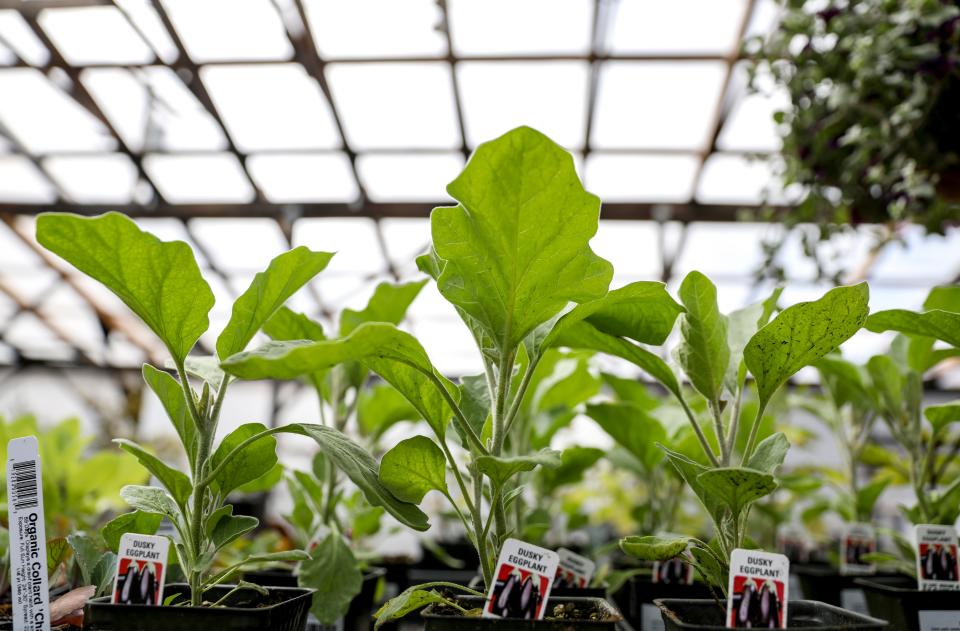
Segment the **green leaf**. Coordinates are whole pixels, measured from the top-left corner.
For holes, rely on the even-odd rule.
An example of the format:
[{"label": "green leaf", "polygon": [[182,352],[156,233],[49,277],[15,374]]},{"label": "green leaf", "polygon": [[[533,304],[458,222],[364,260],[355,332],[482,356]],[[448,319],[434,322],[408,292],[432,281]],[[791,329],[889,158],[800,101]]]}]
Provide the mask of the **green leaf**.
[{"label": "green leaf", "polygon": [[298,582],[300,586],[315,589],[311,611],[324,625],[333,625],[344,616],[354,597],[360,593],[363,577],[352,552],[339,534],[331,531],[311,550],[311,559],[301,562],[298,571]]},{"label": "green leaf", "polygon": [[[459,388],[459,404],[469,425],[477,435],[481,435],[485,424],[490,417],[490,412],[492,408],[489,389],[484,375],[462,376]],[[455,428],[461,440],[461,444],[472,450],[475,446],[468,439],[461,427],[457,424]]]},{"label": "green leaf", "polygon": [[865,282],[854,286],[834,288],[817,301],[799,303],[784,310],[771,322],[753,336],[744,351],[745,362],[757,382],[760,405],[765,406],[778,388],[800,369],[815,362],[836,349],[859,330],[867,317],[869,291]]},{"label": "green leaf", "polygon": [[957,313],[960,313],[960,286],[956,285],[951,285],[947,286],[940,286],[932,288],[923,304],[923,308],[928,311],[933,310],[939,310]]},{"label": "green leaf", "polygon": [[863,375],[859,367],[841,357],[829,355],[820,359],[814,364],[820,375],[823,384],[829,392],[836,408],[841,408],[848,403],[860,408],[870,405],[870,396],[867,391]]},{"label": "green leaf", "polygon": [[785,435],[780,431],[768,437],[759,443],[747,464],[747,468],[770,474],[774,474],[783,463],[790,446],[789,442]]},{"label": "green leaf", "polygon": [[[219,365],[219,361],[214,356],[200,356],[192,355],[185,358],[184,363],[184,368],[186,373],[200,379],[205,382],[209,383],[211,389],[215,392],[219,390],[224,379],[225,375]],[[170,369],[175,369],[176,367],[172,361],[168,361],[165,366]]]},{"label": "green leaf", "polygon": [[941,310],[935,310],[919,313],[906,310],[897,309],[877,312],[867,317],[865,328],[876,333],[893,330],[909,334],[935,338],[956,347],[960,347],[960,314]]},{"label": "green leaf", "polygon": [[232,516],[233,509],[232,505],[227,504],[220,507],[208,515],[204,523],[204,532],[208,537],[212,536],[214,529],[223,518]]},{"label": "green leaf", "polygon": [[268,343],[258,349],[232,356],[221,364],[226,371],[242,379],[291,379],[326,369],[339,364],[360,361],[395,387],[423,416],[442,440],[452,411],[437,389],[437,384],[441,382],[451,395],[456,394],[456,388],[437,373],[423,348],[414,337],[391,324],[381,323],[362,324],[348,336],[342,339],[313,342],[296,341]]},{"label": "green leaf", "polygon": [[408,589],[385,603],[373,616],[377,619],[373,628],[378,629],[384,624],[403,618],[411,613],[434,603],[442,603],[446,600],[435,591],[422,589],[417,586]]},{"label": "green leaf", "polygon": [[875,389],[879,391],[888,415],[892,418],[898,417],[903,409],[904,403],[903,397],[905,390],[904,378],[894,361],[888,355],[879,355],[870,358],[866,364]]},{"label": "green leaf", "polygon": [[111,290],[159,337],[176,360],[182,361],[209,326],[208,314],[215,301],[212,291],[202,277],[190,246],[181,241],[163,242],[151,234],[140,230],[134,222],[122,214],[112,212],[95,217],[86,217],[57,213],[41,214],[37,220],[37,238],[38,242]]},{"label": "green leaf", "polygon": [[553,450],[545,449],[525,456],[501,457],[489,455],[480,456],[475,459],[475,463],[479,471],[488,476],[495,487],[502,487],[507,480],[520,472],[531,471],[538,466],[555,468],[561,465],[560,452]]},{"label": "green leaf", "polygon": [[380,283],[376,288],[373,295],[364,309],[360,311],[349,309],[344,309],[341,314],[340,323],[340,336],[346,336],[360,325],[367,322],[378,322],[398,324],[403,320],[410,305],[417,296],[428,280],[424,280],[400,284]]},{"label": "green leaf", "polygon": [[423,531],[429,527],[427,516],[413,504],[401,501],[392,494],[379,480],[379,467],[375,459],[361,447],[344,434],[332,428],[311,424],[291,424],[280,427],[279,431],[307,436],[313,439],[327,458],[361,490],[369,503],[375,506],[382,506],[401,523],[416,530]]},{"label": "green leaf", "polygon": [[651,472],[664,459],[664,452],[657,447],[657,443],[666,441],[667,435],[661,423],[640,408],[628,403],[613,404],[609,403],[587,404],[586,412],[614,441],[632,454],[643,466],[646,472]]},{"label": "green leaf", "polygon": [[190,462],[194,462],[197,445],[197,429],[188,409],[182,388],[179,382],[169,374],[148,364],[143,364],[142,371],[144,381],[156,395],[163,406],[181,441]]},{"label": "green leaf", "polygon": [[72,553],[72,549],[65,538],[59,537],[47,541],[46,544],[48,578],[52,578],[60,566],[65,563]]},{"label": "green leaf", "polygon": [[[276,439],[272,436],[266,436],[247,445],[222,468],[212,482],[213,486],[218,490],[222,497],[226,497],[233,490],[266,474],[277,464]],[[260,423],[247,423],[239,427],[224,438],[210,460],[211,471],[219,466],[231,452],[247,439],[267,430],[266,426]]]},{"label": "green leaf", "polygon": [[217,521],[210,534],[214,548],[218,550],[224,547],[234,540],[257,527],[260,524],[258,518],[247,516],[222,515]]},{"label": "green leaf", "polygon": [[727,321],[718,309],[716,288],[708,278],[696,270],[687,274],[680,287],[679,296],[687,312],[681,316],[680,325],[681,342],[677,351],[677,359],[696,390],[711,402],[719,402],[724,378],[730,364],[730,351],[727,341]]},{"label": "green leaf", "polygon": [[661,405],[661,399],[649,390],[645,383],[636,379],[627,379],[608,373],[601,373],[601,378],[605,384],[609,386],[616,396],[617,400],[635,405],[646,411],[653,410]]},{"label": "green leaf", "polygon": [[573,446],[563,450],[560,457],[561,461],[559,466],[555,468],[540,468],[538,477],[540,482],[540,487],[548,496],[554,490],[562,486],[578,482],[582,479],[585,472],[604,456],[605,452],[601,449],[590,447]]},{"label": "green leaf", "polygon": [[251,481],[237,487],[235,491],[242,494],[262,493],[270,490],[276,486],[283,477],[284,468],[282,464],[278,462],[269,470],[263,475]]},{"label": "green leaf", "polygon": [[435,208],[431,215],[433,245],[440,273],[436,283],[441,294],[474,320],[500,353],[517,347],[529,333],[561,311],[570,302],[583,302],[604,296],[612,276],[612,266],[592,251],[587,243],[597,230],[600,205],[599,199],[583,190],[570,154],[542,134],[528,127],[519,127],[494,140],[479,145],[463,171],[446,189],[460,203],[456,206]]},{"label": "green leaf", "polygon": [[125,439],[113,439],[115,443],[122,449],[135,456],[138,460],[170,493],[179,506],[185,506],[193,488],[190,479],[183,473],[167,465],[136,443]]},{"label": "green leaf", "polygon": [[256,333],[291,296],[327,266],[334,254],[325,252],[314,252],[301,245],[274,258],[265,271],[257,273],[246,291],[234,302],[230,319],[218,338],[216,345],[218,357],[222,360],[245,349]]},{"label": "green leaf", "polygon": [[738,516],[744,508],[757,500],[770,494],[777,488],[777,484],[773,476],[765,472],[744,468],[718,468],[701,473],[698,477],[698,481],[705,492],[709,493],[729,508],[733,516]]},{"label": "green leaf", "polygon": [[108,549],[117,553],[122,534],[132,533],[152,535],[156,534],[162,520],[162,515],[144,512],[138,510],[120,515],[109,522],[101,529],[101,534]]},{"label": "green leaf", "polygon": [[92,570],[91,583],[96,586],[95,596],[101,597],[109,594],[112,589],[113,583],[116,573],[117,563],[118,559],[116,554],[108,551],[102,554]]},{"label": "green leaf", "polygon": [[935,433],[939,433],[950,424],[955,422],[960,421],[960,400],[944,404],[928,406],[924,410],[924,415],[933,427]]},{"label": "green leaf", "polygon": [[415,421],[421,418],[420,414],[401,393],[388,383],[379,383],[363,389],[358,394],[357,417],[358,426],[362,434],[369,436],[375,439],[396,423],[404,421]]},{"label": "green leaf", "polygon": [[639,367],[662,384],[677,397],[682,397],[680,387],[675,375],[669,367],[660,357],[633,343],[600,331],[588,323],[580,322],[565,329],[557,338],[556,345],[576,348],[587,349],[616,356],[628,361]]},{"label": "green leaf", "polygon": [[302,340],[320,341],[326,339],[322,326],[304,314],[295,312],[283,306],[278,309],[262,327],[263,332],[273,339],[279,341]]},{"label": "green leaf", "polygon": [[416,436],[400,442],[384,455],[380,463],[379,479],[392,494],[402,501],[419,504],[427,492],[435,490],[447,495],[446,472],[446,462],[444,454],[434,441],[424,436]]},{"label": "green leaf", "polygon": [[691,541],[689,537],[646,536],[628,536],[620,540],[619,545],[620,549],[628,555],[643,561],[665,561],[673,558],[683,553],[687,548]]},{"label": "green leaf", "polygon": [[163,489],[155,487],[128,485],[121,489],[121,498],[129,505],[137,510],[152,514],[166,516],[175,522],[179,521],[181,515],[180,510],[173,498]]},{"label": "green leaf", "polygon": [[882,493],[890,483],[890,479],[881,477],[862,487],[857,491],[856,500],[857,520],[871,521],[873,509],[877,501]]},{"label": "green leaf", "polygon": [[715,521],[719,521],[721,505],[718,497],[709,492],[700,481],[700,476],[709,470],[705,467],[682,454],[671,450],[661,445],[657,445],[666,453],[668,459],[688,486],[695,494],[709,514],[713,517]]},{"label": "green leaf", "polygon": [[80,571],[82,580],[84,585],[95,584],[94,579],[94,569],[102,556],[103,552],[94,539],[88,535],[84,534],[73,533],[66,537],[66,541],[73,550],[76,563]]}]

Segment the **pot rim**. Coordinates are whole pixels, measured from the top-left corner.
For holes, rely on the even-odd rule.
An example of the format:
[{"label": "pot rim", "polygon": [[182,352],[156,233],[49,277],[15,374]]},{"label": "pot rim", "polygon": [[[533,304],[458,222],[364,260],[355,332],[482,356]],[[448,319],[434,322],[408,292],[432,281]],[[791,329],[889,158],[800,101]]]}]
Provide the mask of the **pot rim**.
[{"label": "pot rim", "polygon": [[[791,605],[802,603],[819,607],[829,611],[841,612],[851,620],[845,623],[845,627],[853,630],[857,629],[870,628],[880,625],[886,629],[886,621],[868,616],[819,601],[803,600],[790,600]],[[726,626],[716,626],[696,625],[684,622],[678,618],[670,606],[685,603],[709,603],[714,604],[715,600],[697,599],[655,599],[654,603],[665,617],[669,617],[674,624],[681,625],[687,628],[707,630],[715,629],[720,630],[726,629]],[[789,627],[798,631],[807,630],[813,631],[822,627]]]},{"label": "pot rim", "polygon": [[[547,605],[563,603],[598,604],[609,614],[613,614],[611,618],[600,621],[581,619],[573,619],[568,622],[608,623],[615,624],[624,620],[622,613],[605,598],[595,597],[556,597],[550,596],[547,601]],[[423,618],[439,620],[463,619],[468,617],[461,615],[448,615],[436,613],[432,611],[436,605],[435,603],[430,605],[421,612]],[[484,618],[492,622],[501,621],[517,621],[537,623],[553,623],[558,621],[544,619],[538,620],[527,620],[519,618]],[[485,600],[485,598],[477,596],[459,596],[458,599],[467,600]]]},{"label": "pot rim", "polygon": [[[282,601],[263,607],[196,607],[189,605],[175,607],[167,605],[117,604],[110,602],[110,596],[95,597],[87,600],[84,606],[111,607],[121,607],[133,610],[141,609],[145,612],[161,609],[169,609],[235,613],[242,612],[248,612],[252,610],[263,611],[270,611],[298,598],[312,597],[316,589],[312,588],[292,587],[278,587],[268,586],[264,588],[271,592],[288,593],[290,597]],[[173,588],[183,588],[183,591],[189,591],[189,585],[184,583],[173,583],[164,586],[164,595],[167,596],[167,590]],[[236,584],[221,584],[211,589],[220,588],[232,589]]]}]

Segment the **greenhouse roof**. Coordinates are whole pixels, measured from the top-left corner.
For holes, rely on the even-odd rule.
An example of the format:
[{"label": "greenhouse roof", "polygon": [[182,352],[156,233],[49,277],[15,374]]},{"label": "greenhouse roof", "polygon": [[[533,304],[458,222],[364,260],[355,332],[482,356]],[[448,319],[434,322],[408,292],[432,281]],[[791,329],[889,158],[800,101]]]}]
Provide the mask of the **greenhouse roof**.
[{"label": "greenhouse roof", "polygon": [[[695,267],[718,281],[722,308],[734,309],[770,288],[754,281],[764,236],[780,228],[757,223],[733,223],[741,211],[767,203],[789,206],[790,196],[778,188],[768,163],[754,157],[779,149],[772,113],[786,98],[780,92],[749,93],[739,55],[743,39],[767,33],[777,16],[772,0],[77,0],[0,0],[0,361],[0,365],[81,365],[131,369],[158,353],[157,342],[105,289],[68,270],[33,242],[33,216],[45,210],[126,211],[159,237],[190,242],[219,300],[210,318],[214,332],[229,318],[229,305],[270,258],[294,244],[339,251],[329,269],[292,301],[295,308],[325,317],[364,302],[378,281],[416,275],[413,259],[429,243],[428,211],[449,201],[444,189],[477,144],[522,123],[541,129],[571,151],[587,187],[605,201],[594,249],[616,266],[615,286],[640,278],[672,281]],[[837,267],[872,281],[872,308],[919,307],[929,286],[957,280],[960,269],[960,231],[940,237],[907,230],[901,243],[871,256],[867,228],[837,249]],[[478,360],[452,309],[431,287],[413,304],[410,323],[441,369],[456,374],[476,370]],[[817,295],[825,289],[793,238],[779,254],[792,282],[782,301],[788,304]],[[863,333],[851,342],[850,355],[860,358],[882,349],[887,338]],[[201,341],[212,349],[213,334]]]}]

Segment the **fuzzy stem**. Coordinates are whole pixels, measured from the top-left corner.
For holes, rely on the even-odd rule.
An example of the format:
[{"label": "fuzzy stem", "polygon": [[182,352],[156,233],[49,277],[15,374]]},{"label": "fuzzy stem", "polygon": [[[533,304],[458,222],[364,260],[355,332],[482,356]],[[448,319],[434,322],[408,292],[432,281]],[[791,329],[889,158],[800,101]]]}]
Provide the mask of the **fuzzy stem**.
[{"label": "fuzzy stem", "polygon": [[741,463],[741,466],[746,466],[755,449],[757,437],[759,433],[759,428],[761,424],[764,411],[766,406],[766,402],[762,402],[758,407],[757,413],[750,431],[746,446]]},{"label": "fuzzy stem", "polygon": [[719,467],[720,463],[716,456],[713,452],[696,418],[683,397],[677,394],[677,397],[692,426],[704,452],[714,466]]}]

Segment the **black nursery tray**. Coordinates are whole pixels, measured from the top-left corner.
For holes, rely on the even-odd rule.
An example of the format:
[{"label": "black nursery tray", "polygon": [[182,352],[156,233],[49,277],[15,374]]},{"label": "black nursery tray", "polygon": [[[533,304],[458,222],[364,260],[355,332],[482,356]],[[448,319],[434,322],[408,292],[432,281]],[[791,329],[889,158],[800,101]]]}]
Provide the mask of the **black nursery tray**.
[{"label": "black nursery tray", "polygon": [[874,577],[857,579],[856,583],[864,589],[871,614],[887,620],[889,624],[888,629],[899,631],[921,631],[921,618],[926,618],[927,625],[922,628],[935,628],[946,615],[949,619],[949,626],[945,628],[955,628],[960,622],[960,593],[953,591],[918,591],[915,578],[901,575],[892,577]]},{"label": "black nursery tray", "polygon": [[[422,616],[425,620],[426,631],[569,631],[573,629],[585,631],[614,631],[624,620],[619,611],[607,601],[601,598],[569,597],[550,597],[547,601],[546,617],[542,620],[531,620],[508,618],[489,618],[454,615],[439,612],[437,605],[431,605],[423,611]],[[548,619],[556,606],[569,604],[579,608],[596,607],[605,617],[601,620],[577,619]],[[466,596],[455,599],[467,609],[480,608],[483,604],[484,598],[475,596]]]},{"label": "black nursery tray", "polygon": [[[883,631],[887,624],[882,620],[862,615],[820,602],[801,600],[789,602],[789,611],[788,628],[793,629],[815,631]],[[661,608],[666,631],[694,630],[699,631],[723,631],[727,628],[724,621],[725,611],[713,600],[673,599],[657,599],[656,604]]]}]

